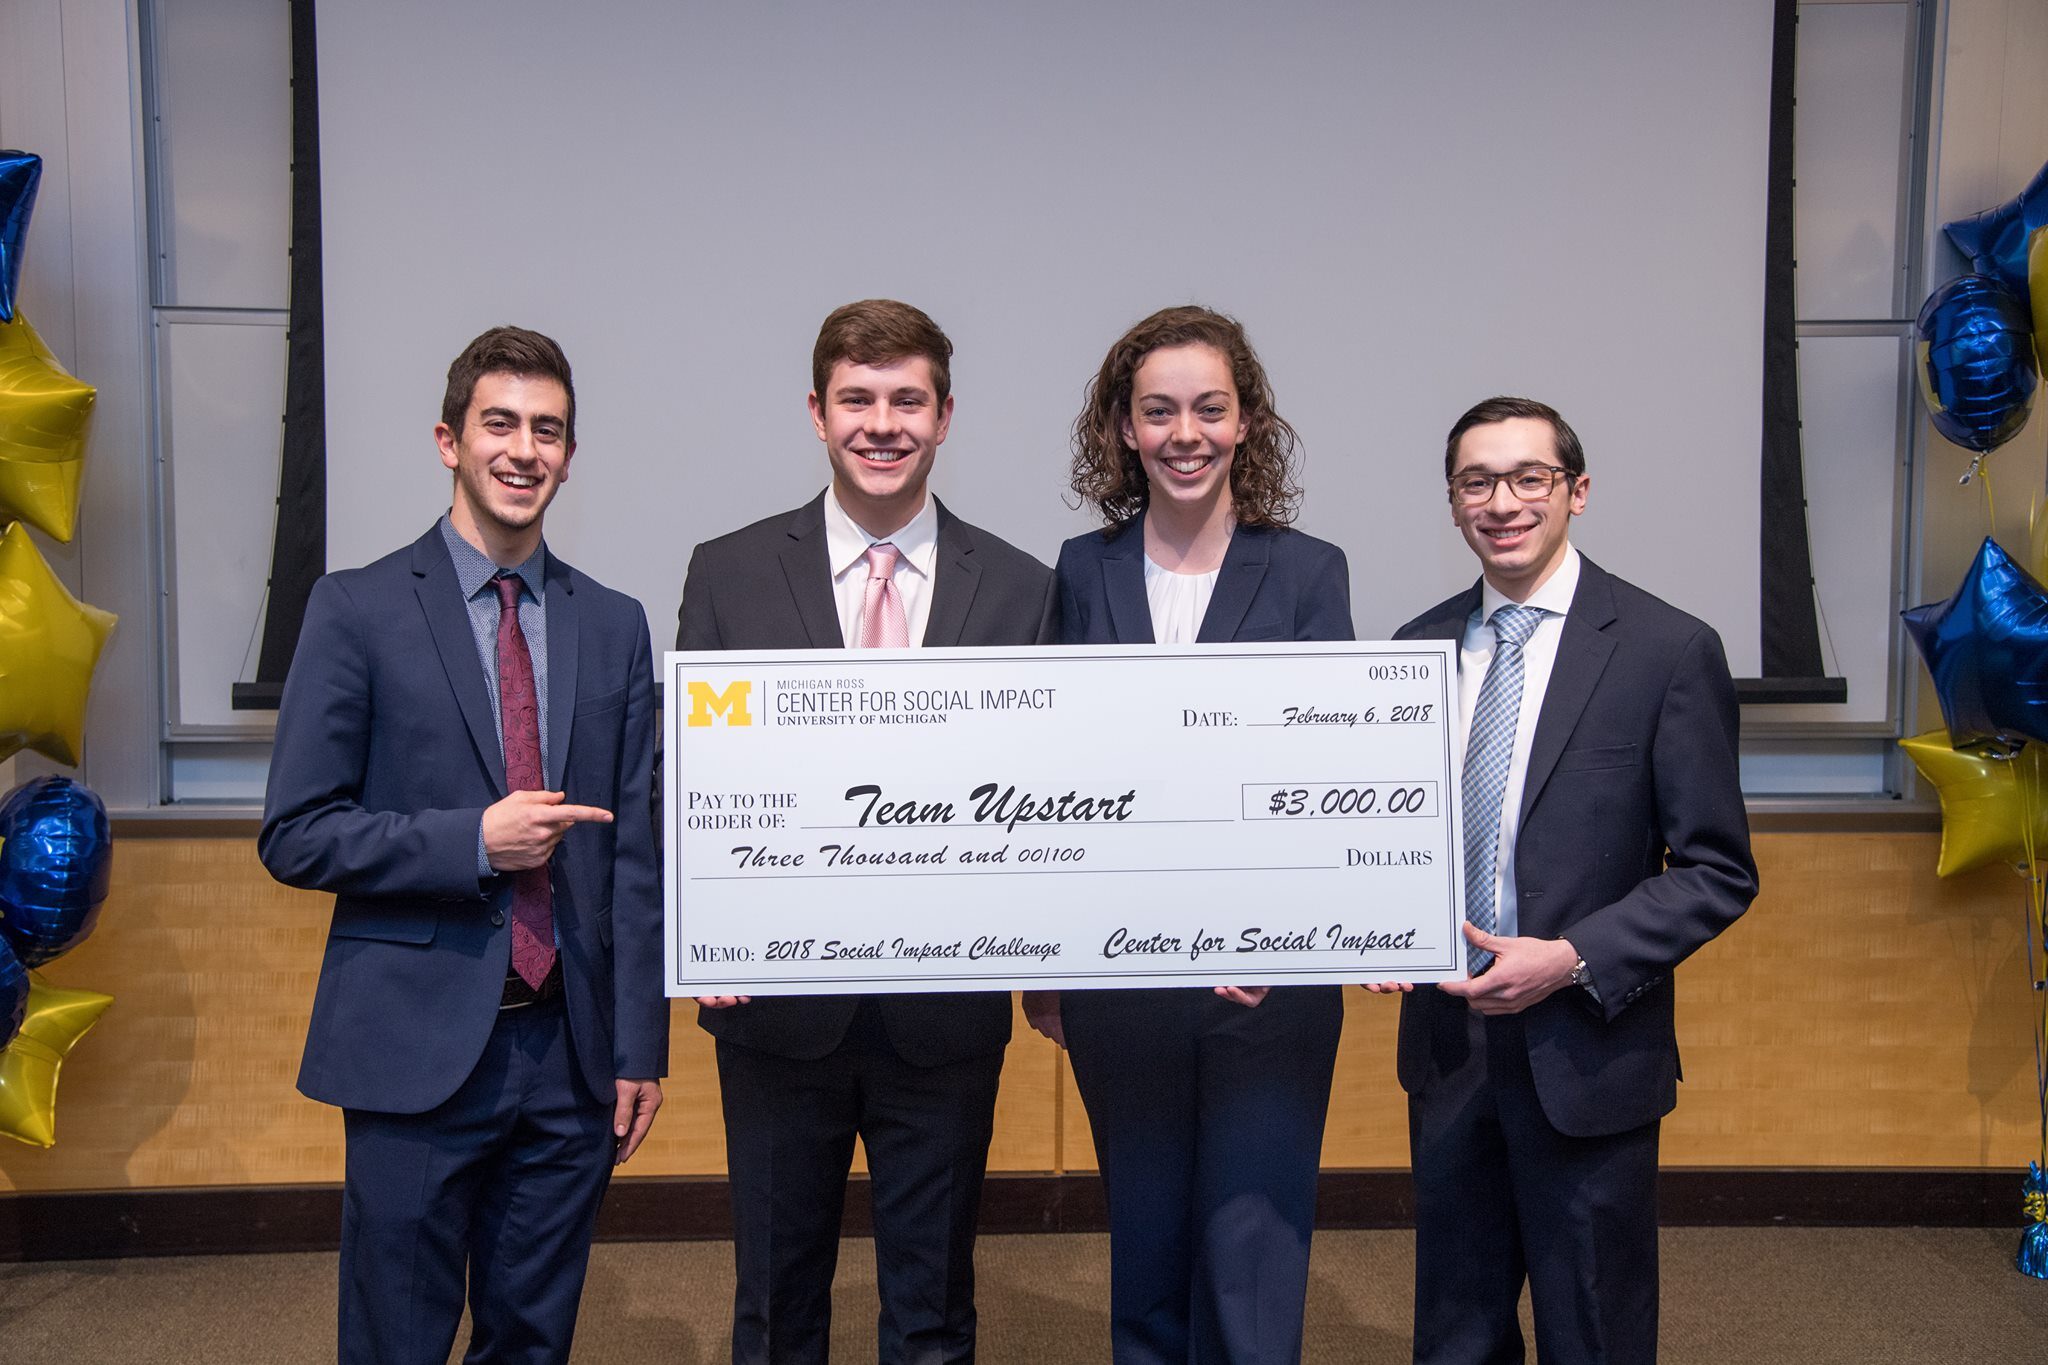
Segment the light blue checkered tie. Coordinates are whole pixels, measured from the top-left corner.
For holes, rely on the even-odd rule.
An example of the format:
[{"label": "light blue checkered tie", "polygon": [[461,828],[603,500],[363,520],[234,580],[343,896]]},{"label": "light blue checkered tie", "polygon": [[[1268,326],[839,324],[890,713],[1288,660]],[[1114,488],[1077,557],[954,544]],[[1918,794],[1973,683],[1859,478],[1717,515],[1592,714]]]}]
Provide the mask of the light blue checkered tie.
[{"label": "light blue checkered tie", "polygon": [[[1495,880],[1498,856],[1501,806],[1512,759],[1524,681],[1522,647],[1545,615],[1540,608],[1504,604],[1488,619],[1499,640],[1478,695],[1471,721],[1462,777],[1466,920],[1490,935],[1496,928]],[[1475,975],[1491,962],[1492,953],[1468,945],[1468,970]]]}]

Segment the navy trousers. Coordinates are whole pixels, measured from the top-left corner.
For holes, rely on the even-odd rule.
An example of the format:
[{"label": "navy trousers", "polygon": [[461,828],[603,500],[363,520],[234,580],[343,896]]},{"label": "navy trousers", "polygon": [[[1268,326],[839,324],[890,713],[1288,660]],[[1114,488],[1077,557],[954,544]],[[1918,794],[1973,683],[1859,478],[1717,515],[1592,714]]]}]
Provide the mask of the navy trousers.
[{"label": "navy trousers", "polygon": [[1111,1229],[1111,1332],[1116,1365],[1184,1365],[1188,1362],[1289,1365],[1299,1360],[1322,1138],[1343,1011],[1339,986],[1278,987],[1251,1009],[1197,988],[1071,991],[1062,994],[1062,1017],[1076,1080],[1087,1109],[1108,1198]]},{"label": "navy trousers", "polygon": [[566,1014],[560,999],[502,1012],[476,1069],[448,1101],[420,1115],[345,1109],[346,1169],[340,1267],[339,1359],[345,1365],[444,1365],[459,1325],[466,1287],[473,1329],[465,1361],[537,1365],[568,1360],[597,1210],[614,1164],[613,1097],[598,1102],[581,1079],[571,1050]]},{"label": "navy trousers", "polygon": [[1656,1186],[1659,1123],[1590,1139],[1561,1134],[1545,1118],[1529,1067],[1527,1042],[1519,1018],[1468,1014],[1466,1056],[1438,1085],[1410,1100],[1411,1157],[1415,1182],[1417,1268],[1414,1359],[1420,1365],[1520,1365],[1526,1356],[1517,1308],[1525,1280],[1531,1291],[1538,1359],[1546,1365],[1651,1365],[1656,1356],[1658,1301]]},{"label": "navy trousers", "polygon": [[837,1050],[815,1061],[785,1058],[721,1040],[717,1048],[734,1214],[737,1270],[732,1356],[736,1365],[823,1365],[828,1356],[831,1300],[846,1186],[856,1135],[868,1157],[879,1299],[877,1360],[883,1365],[962,1365],[975,1359],[973,1244],[1003,1053],[999,1051],[934,1067],[915,1067],[895,1052],[876,1009],[863,1007]]}]

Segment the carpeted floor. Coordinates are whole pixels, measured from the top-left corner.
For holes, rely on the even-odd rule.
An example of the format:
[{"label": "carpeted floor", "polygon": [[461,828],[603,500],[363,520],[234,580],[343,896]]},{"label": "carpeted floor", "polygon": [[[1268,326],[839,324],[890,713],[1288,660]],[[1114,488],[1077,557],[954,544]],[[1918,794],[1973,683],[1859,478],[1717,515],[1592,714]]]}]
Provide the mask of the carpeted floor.
[{"label": "carpeted floor", "polygon": [[[2048,1285],[2012,1270],[2015,1231],[1974,1229],[1682,1228],[1663,1233],[1663,1361],[1668,1365],[1798,1361],[1801,1365],[2048,1361]],[[168,1365],[175,1362],[315,1362],[333,1359],[334,1257],[313,1254],[0,1265],[0,1361],[39,1365]],[[732,1278],[729,1243],[601,1244],[594,1253],[575,1358],[607,1365],[707,1365],[724,1360]],[[1106,1241],[1101,1235],[984,1237],[979,1247],[982,1360],[992,1365],[1106,1362]],[[1413,1238],[1398,1232],[1322,1232],[1315,1245],[1305,1359],[1313,1365],[1390,1365],[1408,1360]],[[846,1241],[836,1295],[835,1362],[874,1360],[872,1244]]]}]

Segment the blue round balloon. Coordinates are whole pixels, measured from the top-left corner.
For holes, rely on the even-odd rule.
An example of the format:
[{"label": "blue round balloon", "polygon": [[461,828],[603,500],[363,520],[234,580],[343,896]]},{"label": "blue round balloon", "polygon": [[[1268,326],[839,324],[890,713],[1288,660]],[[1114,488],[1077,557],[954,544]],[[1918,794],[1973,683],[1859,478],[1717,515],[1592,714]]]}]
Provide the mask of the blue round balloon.
[{"label": "blue round balloon", "polygon": [[28,223],[34,205],[43,162],[37,155],[13,150],[0,150],[0,322],[11,322],[16,314],[15,300],[20,278]]},{"label": "blue round balloon", "polygon": [[1980,453],[1988,452],[2015,436],[2027,421],[2037,383],[2030,312],[2019,296],[1987,275],[1966,275],[1947,282],[1930,295],[1916,320],[1918,371],[1923,395],[1937,430],[1948,440]]},{"label": "blue round balloon", "polygon": [[0,1049],[4,1049],[19,1032],[25,1019],[30,989],[28,970],[4,939],[0,939]]},{"label": "blue round balloon", "polygon": [[0,901],[0,932],[26,967],[39,967],[75,946],[91,933],[111,884],[111,840],[106,810],[96,793],[63,776],[43,776],[22,784],[0,804]]},{"label": "blue round balloon", "polygon": [[1946,600],[1902,612],[1905,625],[1928,667],[1953,745],[1959,749],[1988,744],[2013,746],[2030,739],[2048,743],[2048,591],[1988,537],[1956,593]]}]

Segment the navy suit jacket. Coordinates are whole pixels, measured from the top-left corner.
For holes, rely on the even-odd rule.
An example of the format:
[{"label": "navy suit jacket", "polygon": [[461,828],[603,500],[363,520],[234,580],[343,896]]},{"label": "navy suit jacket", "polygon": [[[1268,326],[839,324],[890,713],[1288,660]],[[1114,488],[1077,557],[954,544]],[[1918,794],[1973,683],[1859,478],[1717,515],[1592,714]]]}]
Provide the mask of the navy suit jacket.
[{"label": "navy suit jacket", "polygon": [[[1531,1070],[1545,1115],[1556,1130],[1575,1137],[1611,1134],[1642,1126],[1674,1108],[1679,1075],[1672,970],[1744,912],[1758,890],[1737,766],[1738,708],[1720,640],[1710,627],[1581,558],[1581,572],[1534,732],[1514,854],[1519,930],[1525,937],[1568,938],[1588,964],[1600,998],[1566,987],[1522,1013]],[[1464,1056],[1468,1039],[1463,1001],[1423,986],[1402,1001],[1397,1070],[1404,1089],[1420,1098]],[[1477,583],[1397,630],[1398,639],[1460,639],[1481,598]]]},{"label": "navy suit jacket", "polygon": [[[448,1098],[472,1071],[495,1024],[510,957],[510,878],[477,879],[478,831],[483,809],[506,795],[501,742],[466,606],[438,524],[412,545],[362,568],[329,574],[315,585],[281,703],[259,852],[278,881],[337,895],[298,1084],[308,1097],[345,1107],[396,1113],[421,1113]],[[662,992],[661,901],[648,801],[654,727],[649,630],[638,602],[586,578],[550,553],[546,569],[549,742],[546,782],[569,802],[612,810],[615,822],[572,825],[550,862],[565,1000],[579,1072],[596,1100],[612,1103],[616,1079],[658,1079],[667,1068],[668,1006]]]},{"label": "navy suit jacket", "polygon": [[[821,495],[806,504],[695,547],[682,593],[676,646],[679,650],[837,648],[845,645],[834,598]],[[991,534],[961,521],[939,502],[935,583],[923,641],[929,647],[1049,644],[1053,638],[1055,593],[1051,574],[1042,563]],[[1007,992],[891,994],[877,997],[890,1041],[905,1060],[925,1068],[999,1051],[1011,1036],[1011,1000]],[[722,1010],[700,1010],[699,1021],[714,1036],[794,1060],[821,1058],[840,1046],[859,999],[840,995],[763,997]]]},{"label": "navy suit jacket", "polygon": [[[1345,555],[1337,546],[1288,528],[1241,526],[1234,531],[1196,639],[1208,643],[1272,640],[1347,641],[1354,638],[1349,602],[1349,578]],[[1145,586],[1142,517],[1065,541],[1055,570],[1060,590],[1060,641],[1067,644],[1154,643],[1154,634]]]}]

